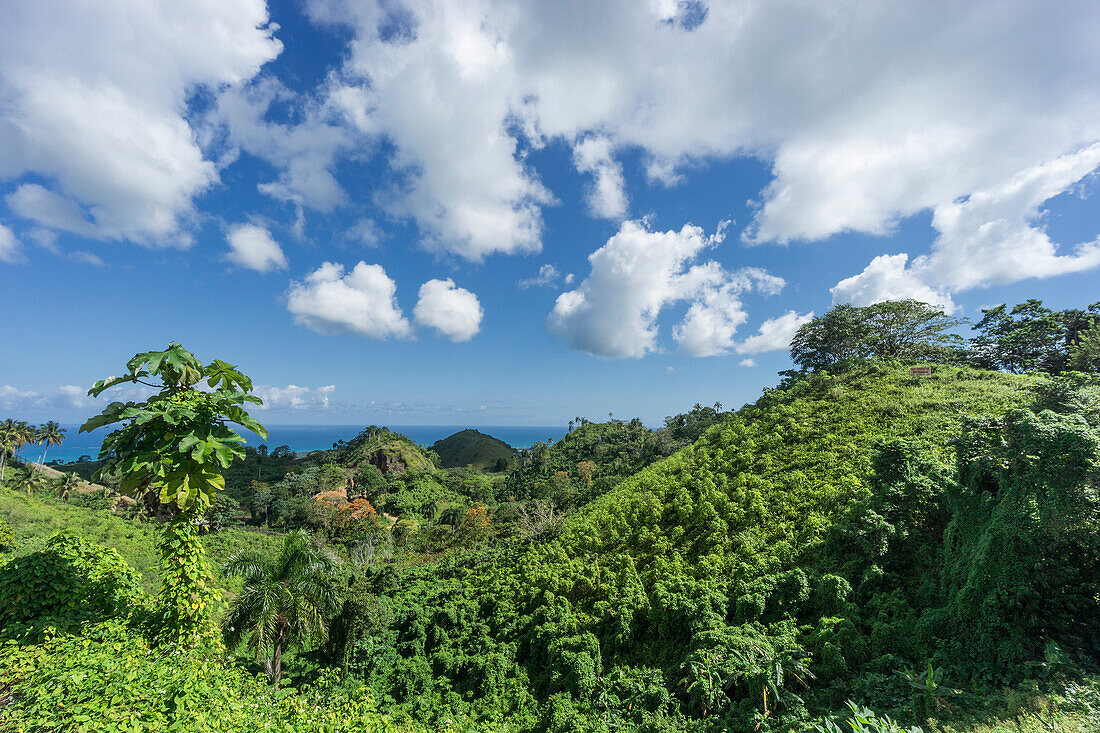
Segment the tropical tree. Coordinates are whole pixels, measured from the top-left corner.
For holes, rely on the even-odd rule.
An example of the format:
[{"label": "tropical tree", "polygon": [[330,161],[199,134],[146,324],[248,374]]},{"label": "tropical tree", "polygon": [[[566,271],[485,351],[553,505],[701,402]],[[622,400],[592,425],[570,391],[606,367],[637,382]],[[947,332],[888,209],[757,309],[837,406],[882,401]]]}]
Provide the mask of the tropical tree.
[{"label": "tropical tree", "polygon": [[983,317],[974,328],[980,333],[971,341],[983,365],[989,368],[1006,370],[1015,373],[1038,371],[1061,371],[1057,367],[1063,347],[1063,334],[1058,313],[1043,306],[1042,300],[1031,299],[1008,310],[1005,304],[982,310]]},{"label": "tropical tree", "polygon": [[253,550],[243,550],[231,556],[223,567],[224,575],[244,578],[243,590],[230,604],[223,626],[224,639],[231,649],[245,640],[263,661],[264,669],[272,684],[278,684],[282,671],[282,654],[290,644],[302,645],[327,638],[327,620],[338,611],[336,560],[331,553],[313,541],[305,531],[298,529],[285,536],[279,555],[271,558]]},{"label": "tropical tree", "polygon": [[35,442],[44,446],[44,448],[40,462],[44,465],[48,447],[61,445],[64,439],[66,432],[56,421],[49,421],[38,428]]},{"label": "tropical tree", "polygon": [[860,309],[873,335],[871,347],[874,355],[907,359],[924,359],[939,356],[943,351],[960,347],[963,342],[962,337],[949,331],[962,325],[963,321],[949,316],[939,307],[913,299],[883,301]]},{"label": "tropical tree", "polygon": [[476,547],[486,540],[492,533],[492,523],[488,516],[486,506],[481,502],[475,502],[464,514],[458,529],[459,536],[471,547]]},{"label": "tropical tree", "polygon": [[935,359],[962,344],[962,338],[949,331],[962,323],[935,306],[911,299],[896,301],[885,301],[864,307],[842,304],[802,325],[791,341],[791,357],[803,370],[836,369],[856,360],[875,356],[914,360]]},{"label": "tropical tree", "polygon": [[36,470],[32,470],[26,479],[25,484],[26,494],[30,496],[40,493],[50,487],[51,482],[44,474]]},{"label": "tropical tree", "polygon": [[20,449],[32,440],[34,429],[25,422],[9,418],[0,423],[0,480],[3,480],[8,459],[13,458]]},{"label": "tropical tree", "polygon": [[814,318],[800,327],[793,338],[790,347],[792,360],[803,369],[814,370],[836,367],[869,355],[867,351],[867,344],[873,336],[859,308],[846,304],[839,304],[823,315]]},{"label": "tropical tree", "polygon": [[226,487],[220,471],[244,456],[243,439],[230,424],[241,425],[266,439],[268,431],[241,407],[246,403],[263,404],[251,391],[252,381],[232,365],[217,359],[205,365],[178,343],[171,343],[166,350],[140,353],[127,362],[127,374],[97,381],[88,392],[93,397],[118,384],[140,384],[159,390],[143,402],[114,402],[79,428],[84,433],[106,425],[122,424],[103,439],[99,456],[104,462],[95,476],[119,474],[121,491],[153,502],[175,514],[163,527],[160,548],[162,560],[162,589],[159,601],[162,615],[162,640],[194,645],[213,631],[208,606],[218,601],[210,568],[196,533],[197,520],[215,503],[216,492]]},{"label": "tropical tree", "polygon": [[10,418],[0,423],[0,481],[3,481],[5,473],[8,458],[15,456],[16,446],[16,440],[15,425],[13,420]]},{"label": "tropical tree", "polygon": [[1071,354],[1070,365],[1073,369],[1086,372],[1100,372],[1100,319],[1095,324],[1080,333],[1074,344]]},{"label": "tropical tree", "polygon": [[68,501],[72,494],[80,485],[81,481],[77,475],[72,472],[67,472],[61,479],[57,485],[57,496],[64,502]]}]

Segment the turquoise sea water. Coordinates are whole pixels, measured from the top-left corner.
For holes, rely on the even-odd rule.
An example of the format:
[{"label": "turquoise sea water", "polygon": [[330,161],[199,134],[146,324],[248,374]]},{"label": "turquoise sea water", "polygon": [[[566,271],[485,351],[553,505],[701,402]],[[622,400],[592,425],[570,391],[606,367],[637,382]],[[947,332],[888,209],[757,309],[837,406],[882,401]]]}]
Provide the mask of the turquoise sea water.
[{"label": "turquoise sea water", "polygon": [[[458,431],[471,427],[501,440],[516,448],[528,448],[538,441],[552,441],[560,439],[567,431],[567,427],[547,426],[408,426],[392,425],[388,429],[407,436],[415,442],[426,447]],[[269,439],[265,442],[271,449],[285,444],[295,453],[331,448],[339,439],[348,440],[356,436],[365,426],[329,426],[269,425]],[[66,438],[62,446],[48,448],[47,460],[71,461],[85,455],[96,457],[106,430],[98,430],[91,433],[77,434],[78,424],[65,424]],[[21,453],[26,460],[38,460],[43,449],[37,446],[27,446]],[[264,442],[251,432],[241,431],[249,445],[256,446]]]}]

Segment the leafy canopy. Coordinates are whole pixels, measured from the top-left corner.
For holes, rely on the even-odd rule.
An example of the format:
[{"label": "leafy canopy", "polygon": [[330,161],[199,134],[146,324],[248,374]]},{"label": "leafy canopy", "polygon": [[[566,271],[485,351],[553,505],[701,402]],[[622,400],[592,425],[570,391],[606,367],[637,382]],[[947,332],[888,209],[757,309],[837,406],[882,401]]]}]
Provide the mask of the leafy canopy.
[{"label": "leafy canopy", "polygon": [[1097,331],[1100,327],[1100,303],[1091,304],[1087,310],[1073,309],[1054,311],[1044,306],[1042,300],[1030,299],[1009,309],[1005,304],[982,310],[983,317],[973,328],[980,333],[971,341],[979,365],[986,368],[1005,370],[1015,373],[1039,371],[1056,374],[1069,369],[1084,371],[1097,371]]},{"label": "leafy canopy", "polygon": [[791,358],[804,370],[818,370],[847,365],[856,360],[877,356],[913,360],[931,360],[960,345],[963,339],[949,331],[961,324],[937,307],[911,299],[897,301],[886,301],[863,307],[841,304],[801,326],[791,342]]},{"label": "leafy canopy", "polygon": [[97,381],[88,392],[92,397],[121,384],[140,384],[160,390],[143,402],[114,402],[82,425],[79,432],[89,432],[103,426],[126,423],[104,439],[99,457],[105,462],[96,475],[121,474],[120,489],[139,496],[158,489],[161,504],[174,504],[182,510],[213,507],[217,490],[225,488],[220,471],[244,456],[243,439],[229,423],[236,423],[266,439],[268,431],[241,406],[246,403],[262,404],[261,399],[251,394],[252,381],[232,365],[217,359],[205,366],[179,343],[171,343],[166,350],[138,353],[127,364],[128,373]]}]

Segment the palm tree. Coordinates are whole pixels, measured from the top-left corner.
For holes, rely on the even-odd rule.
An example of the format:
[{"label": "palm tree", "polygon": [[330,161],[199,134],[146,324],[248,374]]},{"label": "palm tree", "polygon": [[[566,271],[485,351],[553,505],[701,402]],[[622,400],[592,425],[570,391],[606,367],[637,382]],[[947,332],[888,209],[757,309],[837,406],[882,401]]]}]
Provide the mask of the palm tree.
[{"label": "palm tree", "polygon": [[36,439],[36,428],[24,421],[15,421],[14,426],[14,432],[16,444],[16,451],[20,450],[25,446],[32,442]]},{"label": "palm tree", "polygon": [[80,486],[81,481],[74,472],[69,472],[64,474],[57,486],[57,495],[62,501],[67,503],[73,491]]},{"label": "palm tree", "polygon": [[44,448],[40,463],[45,464],[45,458],[48,447],[61,445],[64,439],[66,431],[56,421],[49,421],[38,428],[36,442],[44,445]]},{"label": "palm tree", "polygon": [[273,685],[277,685],[281,676],[281,661],[284,648],[291,644],[306,644],[313,640],[322,641],[327,637],[327,619],[337,611],[336,559],[329,551],[314,543],[304,530],[295,530],[287,535],[278,556],[270,557],[251,550],[240,551],[229,558],[223,568],[224,575],[244,577],[244,586],[241,592],[230,604],[223,626],[223,634],[230,649],[244,639],[264,660],[264,670]]},{"label": "palm tree", "polygon": [[3,480],[4,473],[8,458],[14,458],[19,450],[33,439],[35,430],[25,422],[13,420],[9,418],[0,423],[0,480]]},{"label": "palm tree", "polygon": [[14,456],[17,441],[15,421],[9,418],[0,423],[0,481],[3,480],[6,469],[6,464],[9,457]]},{"label": "palm tree", "polygon": [[32,470],[26,479],[25,484],[26,492],[29,497],[42,491],[49,487],[51,483],[49,479],[42,473],[36,470]]}]

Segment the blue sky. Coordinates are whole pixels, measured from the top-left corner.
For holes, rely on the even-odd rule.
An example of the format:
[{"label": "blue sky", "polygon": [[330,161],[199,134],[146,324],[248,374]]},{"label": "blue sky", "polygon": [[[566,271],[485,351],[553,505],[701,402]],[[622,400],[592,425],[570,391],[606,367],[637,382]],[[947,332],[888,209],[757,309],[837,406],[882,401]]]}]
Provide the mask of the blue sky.
[{"label": "blue sky", "polygon": [[1100,9],[1096,4],[883,2],[872,6],[816,2],[412,3],[336,0],[162,4],[118,0],[95,7],[19,0],[0,33],[0,308],[0,415],[76,421],[99,409],[82,391],[139,351],[180,340],[201,358],[227,358],[255,378],[269,423],[562,424],[574,416],[640,416],[651,425],[698,402],[737,406],[753,399],[789,365],[785,347],[797,324],[837,303],[917,296],[974,319],[982,306],[1039,297],[1052,307],[1080,307],[1100,299],[1100,212],[1096,199],[1100,151]]}]

